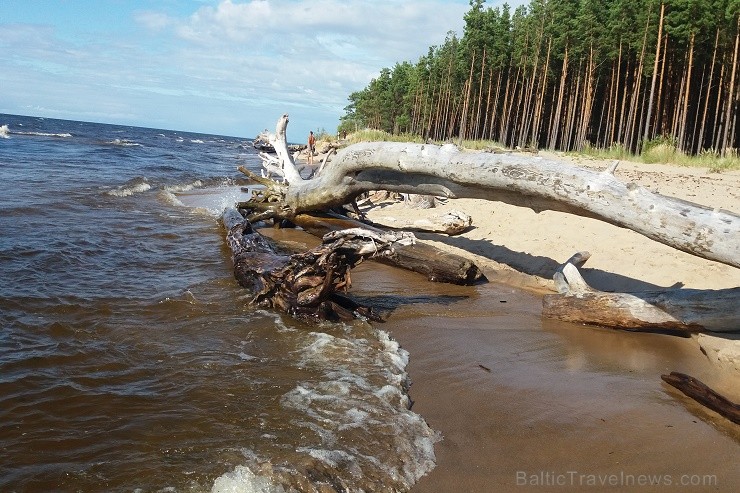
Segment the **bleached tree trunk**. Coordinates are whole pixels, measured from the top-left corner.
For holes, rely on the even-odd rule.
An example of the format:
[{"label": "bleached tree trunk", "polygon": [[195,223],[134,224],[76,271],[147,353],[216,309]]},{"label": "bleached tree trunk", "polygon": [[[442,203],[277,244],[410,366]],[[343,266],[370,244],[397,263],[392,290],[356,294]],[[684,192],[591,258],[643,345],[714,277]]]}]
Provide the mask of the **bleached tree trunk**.
[{"label": "bleached tree trunk", "polygon": [[629,293],[615,293],[599,291],[587,285],[577,269],[589,258],[588,252],[579,252],[557,270],[554,279],[560,293],[543,296],[543,316],[570,322],[628,329],[662,329],[686,332],[712,331],[721,332],[737,332],[740,319],[740,287],[720,290],[671,289]]},{"label": "bleached tree trunk", "polygon": [[633,183],[624,184],[612,175],[617,163],[603,173],[572,166],[564,162],[523,155],[461,152],[453,145],[440,146],[420,144],[376,142],[355,144],[341,150],[321,175],[311,180],[303,180],[296,171],[285,170],[288,185],[272,184],[271,196],[278,201],[264,204],[264,208],[281,217],[290,217],[302,212],[320,210],[344,204],[364,192],[378,190],[424,194],[454,198],[475,198],[498,201],[535,210],[554,210],[592,218],[630,229],[661,243],[700,257],[740,267],[740,216],[727,211],[714,209],[652,192]]}]

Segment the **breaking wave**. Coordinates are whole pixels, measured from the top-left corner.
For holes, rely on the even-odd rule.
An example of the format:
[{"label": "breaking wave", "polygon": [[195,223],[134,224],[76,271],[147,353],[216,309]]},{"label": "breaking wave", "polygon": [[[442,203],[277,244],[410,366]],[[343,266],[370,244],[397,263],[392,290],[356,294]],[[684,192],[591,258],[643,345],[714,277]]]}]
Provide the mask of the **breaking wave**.
[{"label": "breaking wave", "polygon": [[37,136],[47,137],[62,138],[69,138],[73,136],[71,133],[51,133],[47,132],[25,131],[18,131],[10,130],[9,125],[5,124],[0,127],[0,138],[8,138],[10,134],[16,135]]},{"label": "breaking wave", "polygon": [[106,145],[118,146],[123,147],[141,147],[142,144],[126,139],[119,139],[117,138],[110,141],[105,142]]},{"label": "breaking wave", "polygon": [[320,373],[318,378],[301,382],[281,397],[281,406],[300,436],[300,442],[290,449],[259,451],[244,448],[245,463],[216,479],[211,493],[244,492],[408,491],[418,480],[435,467],[434,443],[441,437],[430,428],[421,416],[411,411],[408,393],[409,382],[405,370],[409,356],[386,332],[374,329],[366,325],[356,333],[334,335],[316,332],[305,334],[301,346],[294,354],[299,367]]},{"label": "breaking wave", "polygon": [[151,189],[151,186],[144,177],[137,177],[122,185],[106,192],[106,194],[118,197],[126,197],[134,194],[146,192]]}]

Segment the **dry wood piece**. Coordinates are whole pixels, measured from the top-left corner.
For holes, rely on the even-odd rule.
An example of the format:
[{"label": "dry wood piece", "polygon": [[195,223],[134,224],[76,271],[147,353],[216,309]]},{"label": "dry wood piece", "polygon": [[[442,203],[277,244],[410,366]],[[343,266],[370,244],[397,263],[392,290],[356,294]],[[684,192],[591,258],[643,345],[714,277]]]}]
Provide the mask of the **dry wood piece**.
[{"label": "dry wood piece", "polygon": [[563,265],[553,277],[560,294],[543,296],[543,316],[571,322],[589,324],[626,329],[663,329],[696,332],[701,331],[734,332],[740,329],[740,287],[720,290],[673,289],[630,293],[609,293],[595,290],[585,282],[574,263],[581,265],[588,259],[588,252],[580,252]]},{"label": "dry wood piece", "polygon": [[[472,285],[485,279],[483,273],[475,263],[464,257],[443,251],[431,245],[419,242],[413,244],[396,246],[391,253],[373,259],[377,261],[423,274],[430,280],[440,282],[462,285]],[[355,220],[332,213],[314,213],[312,214],[299,214],[292,219],[294,223],[313,235],[321,237],[328,232],[351,228],[362,228],[381,234],[381,230]]]},{"label": "dry wood piece", "polygon": [[710,409],[725,417],[736,424],[740,424],[740,405],[734,403],[695,378],[685,374],[677,372],[671,372],[670,375],[661,375],[662,380],[676,388],[689,397]]},{"label": "dry wood piece", "polygon": [[394,247],[413,243],[414,237],[409,233],[378,233],[358,228],[332,232],[325,235],[323,244],[306,252],[288,256],[277,253],[265,238],[253,230],[249,222],[233,209],[226,209],[222,219],[227,231],[226,240],[232,251],[235,276],[241,286],[249,290],[252,304],[263,307],[279,309],[299,319],[312,320],[346,320],[360,316],[374,320],[381,320],[368,307],[364,307],[338,294],[339,290],[347,290],[351,283],[349,270],[367,258],[392,254]]},{"label": "dry wood piece", "polygon": [[428,217],[417,219],[401,219],[393,217],[383,217],[375,220],[382,222],[382,226],[398,229],[426,232],[442,233],[451,236],[460,234],[467,230],[472,224],[472,217],[462,211],[451,210],[444,213],[432,215]]}]

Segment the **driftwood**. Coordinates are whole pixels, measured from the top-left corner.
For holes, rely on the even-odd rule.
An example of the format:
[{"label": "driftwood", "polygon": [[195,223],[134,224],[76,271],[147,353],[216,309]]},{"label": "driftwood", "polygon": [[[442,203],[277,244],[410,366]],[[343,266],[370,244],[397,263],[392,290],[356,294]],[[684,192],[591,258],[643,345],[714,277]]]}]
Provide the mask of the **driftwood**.
[{"label": "driftwood", "polygon": [[601,173],[573,166],[564,162],[523,155],[460,152],[454,145],[437,146],[433,145],[383,142],[354,144],[341,150],[329,166],[315,179],[302,180],[285,148],[283,159],[280,147],[284,143],[288,118],[285,114],[278,122],[275,135],[271,140],[281,160],[287,185],[273,184],[271,193],[276,197],[276,202],[268,206],[276,216],[289,218],[302,212],[322,210],[347,203],[363,192],[379,190],[432,195],[453,198],[467,197],[498,201],[539,211],[553,210],[594,218],[632,230],[664,244],[700,257],[740,267],[740,216],[727,211],[714,209],[658,194],[632,183],[625,184],[614,178],[615,165]]},{"label": "driftwood", "polygon": [[740,424],[740,405],[734,403],[695,378],[685,374],[676,372],[673,372],[669,375],[661,375],[662,380],[681,391],[683,393],[701,404],[723,416],[736,424]]},{"label": "driftwood", "polygon": [[[275,135],[269,141],[275,146],[283,184],[263,179],[241,167],[243,172],[265,185],[265,190],[248,204],[256,218],[296,219],[305,213],[327,210],[353,201],[362,193],[378,190],[450,198],[467,197],[498,201],[539,211],[552,210],[593,218],[630,229],[664,244],[700,257],[740,268],[740,216],[731,212],[706,207],[655,193],[632,183],[624,184],[614,177],[617,162],[601,173],[557,161],[522,155],[460,152],[454,145],[442,146],[383,142],[354,144],[340,151],[330,165],[311,180],[302,179],[287,150],[285,133],[289,118],[285,114],[278,122]],[[558,273],[562,295],[545,296],[543,316],[578,322],[633,329],[650,329],[740,331],[740,288],[717,291],[674,290],[639,293],[604,293],[591,289],[582,279],[573,262]],[[430,262],[427,257],[416,261],[420,266]]]},{"label": "driftwood", "polygon": [[577,269],[589,258],[588,252],[580,252],[559,268],[554,277],[556,285],[561,294],[545,295],[543,299],[543,316],[576,323],[590,324],[625,329],[660,329],[693,332],[704,331],[731,332],[739,330],[740,316],[740,287],[720,290],[674,289],[627,293],[611,293],[595,290],[587,284]]},{"label": "driftwood", "polygon": [[358,317],[380,320],[370,308],[361,306],[349,299],[338,294],[339,290],[346,290],[351,286],[350,270],[365,259],[391,254],[396,246],[412,243],[414,239],[410,233],[377,233],[357,228],[325,234],[323,244],[306,252],[288,256],[277,253],[268,241],[251,227],[250,223],[234,209],[226,209],[222,218],[227,231],[227,242],[232,251],[235,276],[240,285],[248,290],[251,296],[250,303],[256,306],[278,309],[296,318],[307,320],[345,320]]},{"label": "driftwood", "polygon": [[472,223],[472,218],[467,214],[460,211],[451,210],[444,213],[436,214],[424,218],[404,220],[393,217],[385,217],[381,218],[384,227],[414,231],[441,233],[451,236],[460,234],[469,229]]},{"label": "driftwood", "polygon": [[[433,246],[415,241],[413,244],[401,245],[394,247],[393,251],[385,255],[373,258],[373,260],[420,273],[426,276],[429,280],[461,285],[470,285],[485,279],[482,272],[475,263],[464,257],[443,251]],[[313,235],[321,237],[329,232],[352,228],[360,228],[367,229],[381,235],[383,231],[367,224],[333,213],[315,213],[313,214],[299,214],[292,219],[294,223]]]}]

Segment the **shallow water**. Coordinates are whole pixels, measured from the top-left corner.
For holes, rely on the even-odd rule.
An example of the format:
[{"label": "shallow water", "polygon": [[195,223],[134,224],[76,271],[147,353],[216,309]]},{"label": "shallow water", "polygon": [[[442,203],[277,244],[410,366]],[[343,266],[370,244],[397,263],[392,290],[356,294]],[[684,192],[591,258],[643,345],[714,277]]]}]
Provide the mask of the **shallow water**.
[{"label": "shallow water", "polygon": [[0,125],[7,125],[0,142],[0,322],[0,491],[160,491],[254,491],[261,485],[291,485],[303,491],[329,489],[405,490],[434,465],[433,444],[438,438],[420,416],[408,410],[406,364],[408,355],[384,332],[365,323],[309,327],[277,314],[246,308],[244,294],[235,283],[218,216],[223,206],[233,204],[245,182],[236,170],[240,163],[257,170],[258,160],[249,143],[237,138],[6,115],[0,115]]}]

